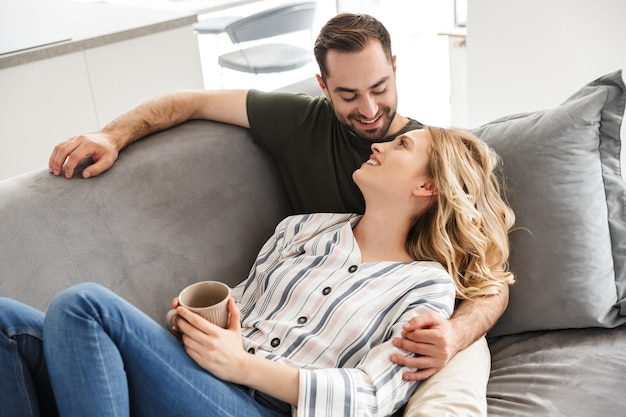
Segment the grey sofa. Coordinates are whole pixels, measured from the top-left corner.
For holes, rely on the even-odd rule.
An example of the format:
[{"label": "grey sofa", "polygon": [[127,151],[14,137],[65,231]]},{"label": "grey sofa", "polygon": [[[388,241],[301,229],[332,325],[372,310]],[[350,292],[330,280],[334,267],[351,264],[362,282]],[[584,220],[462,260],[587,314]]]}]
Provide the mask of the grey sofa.
[{"label": "grey sofa", "polygon": [[[0,182],[0,295],[16,298],[44,310],[54,294],[75,283],[95,280],[122,295],[155,319],[162,321],[172,297],[188,284],[203,279],[220,279],[233,286],[245,277],[258,249],[289,210],[281,180],[271,158],[254,144],[247,129],[205,121],[190,121],[127,147],[113,168],[97,178],[67,180],[49,175],[45,168]],[[492,355],[492,368],[488,391],[489,416],[626,416],[626,328],[623,324],[624,272],[624,206],[623,179],[602,178],[603,183],[614,181],[618,191],[616,215],[594,208],[592,217],[605,219],[590,232],[566,229],[587,219],[565,222],[557,216],[568,215],[567,205],[591,206],[591,196],[577,195],[553,210],[545,194],[556,190],[540,190],[534,193],[538,207],[528,207],[529,184],[515,175],[517,157],[525,152],[497,141],[505,139],[521,146],[549,134],[530,125],[556,124],[560,133],[564,128],[562,117],[574,132],[563,140],[589,127],[589,137],[603,136],[602,130],[619,128],[624,107],[624,90],[620,72],[595,83],[590,84],[563,104],[574,103],[576,108],[559,106],[559,115],[544,111],[506,118],[475,130],[488,138],[504,158],[504,173],[521,229],[513,234],[511,267],[519,280],[511,289],[511,306],[488,338]],[[559,252],[560,246],[572,247],[578,257],[589,257],[601,271],[578,279],[570,269],[552,271],[551,265],[567,261],[569,254]],[[540,160],[549,156],[550,150],[532,156],[531,161],[539,160],[532,170],[538,181],[560,183],[554,172],[546,174],[540,170],[555,163]],[[601,286],[612,279],[613,292],[604,298],[589,292],[589,302],[585,302],[587,280],[593,288]],[[588,174],[582,161],[568,161],[566,165],[574,168],[564,175]],[[580,247],[568,233],[587,233],[583,240],[590,241],[591,249]],[[599,122],[578,122],[578,110],[597,118]],[[604,234],[606,228],[612,241],[606,246],[593,237]],[[315,91],[309,82],[288,89]],[[533,261],[547,271],[547,277],[539,270],[527,268]],[[552,146],[546,142],[547,149],[567,149],[567,145]],[[558,294],[546,302],[546,292],[554,293],[555,287]],[[619,134],[616,164],[619,172]],[[562,245],[552,243],[555,233]],[[601,254],[591,252],[600,246]],[[595,103],[587,102],[590,93]],[[573,159],[583,152],[573,152]],[[599,111],[587,110],[595,105]],[[565,282],[558,274],[565,273]]]}]

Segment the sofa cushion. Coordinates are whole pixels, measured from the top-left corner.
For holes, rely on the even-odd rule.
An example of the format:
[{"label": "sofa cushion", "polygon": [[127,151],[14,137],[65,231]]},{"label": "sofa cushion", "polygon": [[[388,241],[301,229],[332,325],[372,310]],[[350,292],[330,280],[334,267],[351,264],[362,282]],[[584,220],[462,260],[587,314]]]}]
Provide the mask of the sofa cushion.
[{"label": "sofa cushion", "polygon": [[620,172],[620,130],[626,98],[626,88],[619,71],[592,81],[556,108],[504,117],[472,131],[490,144],[503,159],[503,173],[509,201],[516,214],[516,230],[511,233],[510,267],[518,281],[511,287],[509,306],[489,336],[517,333],[530,330],[596,327],[614,327],[626,321],[626,187]]},{"label": "sofa cushion", "polygon": [[623,376],[626,372],[626,350],[624,346],[626,338],[626,325],[613,329],[589,328],[534,332],[491,338],[489,342],[492,359],[491,371],[487,391],[488,417],[558,417],[575,416],[579,417],[618,416],[623,415],[626,408],[626,398],[623,394]]}]

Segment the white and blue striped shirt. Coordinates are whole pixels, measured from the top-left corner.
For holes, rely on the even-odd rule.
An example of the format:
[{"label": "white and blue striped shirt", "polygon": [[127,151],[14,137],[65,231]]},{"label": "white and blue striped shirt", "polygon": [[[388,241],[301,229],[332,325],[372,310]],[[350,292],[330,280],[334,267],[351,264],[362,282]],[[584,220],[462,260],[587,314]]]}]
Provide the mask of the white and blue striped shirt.
[{"label": "white and blue striped shirt", "polygon": [[293,414],[300,416],[363,416],[390,415],[407,401],[418,383],[402,380],[402,373],[410,370],[392,363],[389,358],[392,353],[412,355],[393,346],[390,338],[400,336],[402,325],[414,316],[418,307],[425,306],[447,318],[452,314],[455,296],[455,285],[446,270],[437,262],[361,262],[361,254],[351,230],[361,216],[345,214],[313,214],[288,217],[277,226],[275,233],[262,248],[248,278],[232,291],[242,312],[242,334],[245,349],[272,360],[300,368],[299,403]]}]

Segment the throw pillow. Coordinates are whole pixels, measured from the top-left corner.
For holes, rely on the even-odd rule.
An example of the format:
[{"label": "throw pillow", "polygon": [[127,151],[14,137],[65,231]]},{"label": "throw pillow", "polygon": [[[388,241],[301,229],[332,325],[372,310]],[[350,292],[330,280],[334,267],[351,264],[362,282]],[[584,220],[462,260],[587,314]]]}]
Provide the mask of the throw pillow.
[{"label": "throw pillow", "polygon": [[489,336],[519,333],[524,331],[592,327],[613,327],[626,323],[626,186],[620,172],[620,129],[626,101],[626,90],[620,70],[589,83],[556,108],[504,117],[471,131],[491,145],[503,160],[503,172],[509,202],[515,211],[518,230],[511,233],[510,267],[517,281],[511,288],[508,308]]}]

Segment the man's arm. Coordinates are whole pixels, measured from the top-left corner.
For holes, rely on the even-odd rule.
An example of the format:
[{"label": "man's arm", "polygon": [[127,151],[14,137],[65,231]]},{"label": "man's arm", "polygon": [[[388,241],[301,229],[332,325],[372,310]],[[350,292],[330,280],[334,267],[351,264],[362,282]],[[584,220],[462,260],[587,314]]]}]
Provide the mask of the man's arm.
[{"label": "man's arm", "polygon": [[435,314],[425,313],[417,316],[404,326],[402,337],[393,340],[394,345],[423,356],[410,358],[394,354],[391,359],[394,363],[411,368],[416,368],[417,372],[405,373],[404,378],[410,380],[420,380],[428,378],[444,367],[456,353],[466,348],[488,332],[493,326],[504,311],[508,303],[508,286],[499,295],[479,297],[461,302],[450,319],[446,320]]},{"label": "man's arm", "polygon": [[231,90],[229,91],[178,91],[153,98],[117,118],[97,132],[76,136],[58,144],[54,149],[49,160],[49,170],[54,175],[60,175],[65,164],[65,177],[71,178],[78,163],[90,155],[95,163],[84,169],[82,176],[86,178],[98,175],[112,166],[121,150],[131,143],[150,134],[163,130],[191,119],[202,119],[218,121],[249,128],[246,106],[247,90]]}]

